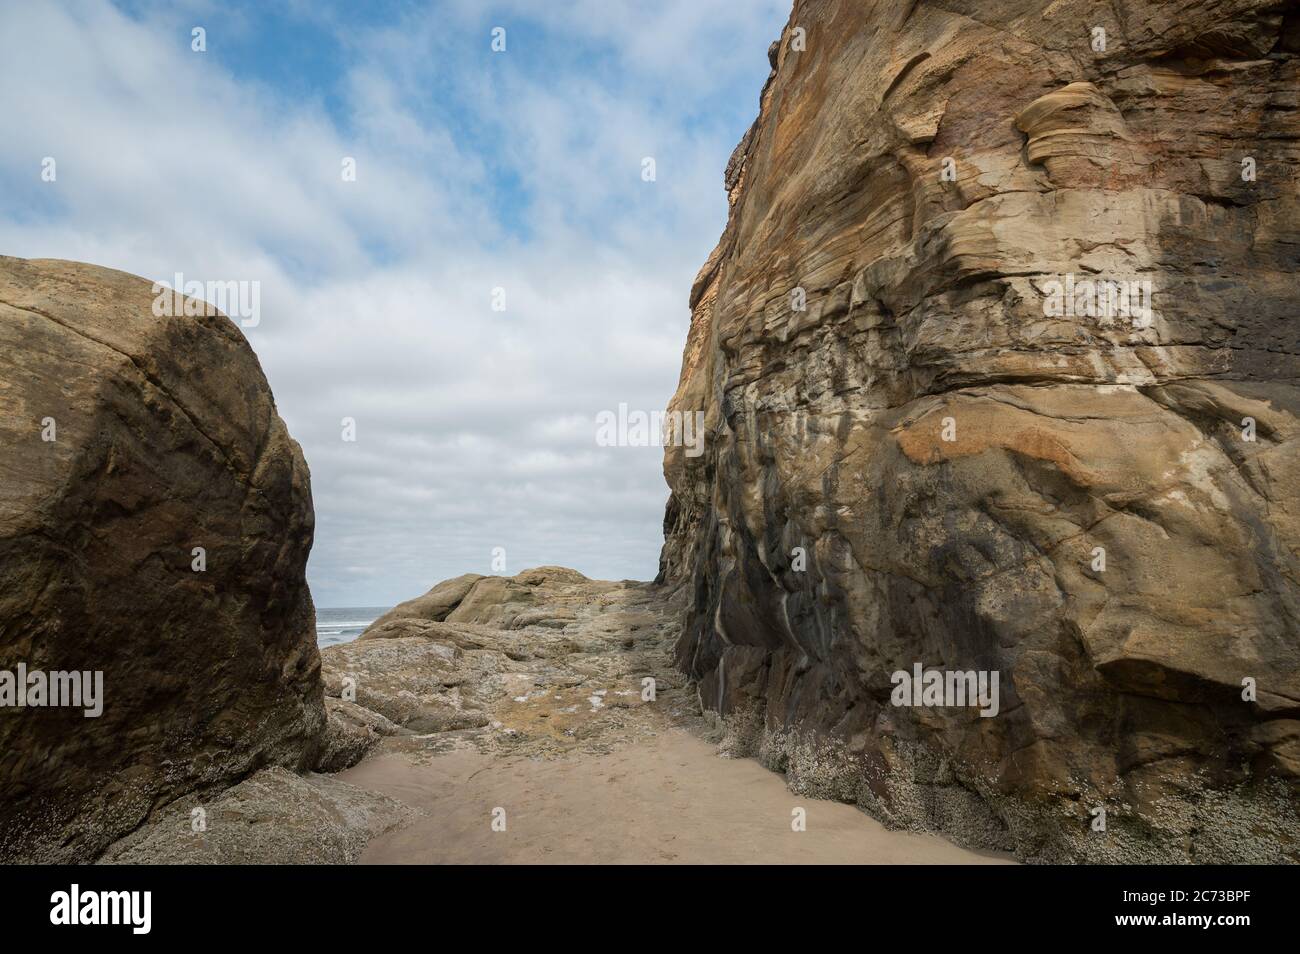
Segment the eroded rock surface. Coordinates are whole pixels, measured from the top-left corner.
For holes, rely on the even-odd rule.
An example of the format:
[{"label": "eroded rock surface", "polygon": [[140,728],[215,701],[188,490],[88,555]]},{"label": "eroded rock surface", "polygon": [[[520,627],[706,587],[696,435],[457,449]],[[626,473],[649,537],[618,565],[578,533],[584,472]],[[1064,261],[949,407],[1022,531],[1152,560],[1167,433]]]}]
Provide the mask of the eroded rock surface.
[{"label": "eroded rock surface", "polygon": [[[1253,0],[1166,5],[1130,0],[1108,5],[1040,0],[798,0],[772,58],[758,119],[727,166],[730,222],[691,291],[692,320],[673,410],[706,412],[706,453],[668,448],[664,470],[672,488],[660,576],[689,599],[677,660],[729,724],[736,747],[788,772],[795,789],[845,798],[896,826],[941,829],[970,845],[1008,848],[1036,860],[1267,861],[1298,858],[1300,758],[1300,429],[1298,99],[1297,7]],[[973,708],[893,706],[891,674],[924,668],[1001,673],[1000,713],[984,719]],[[1078,279],[1133,290],[1131,299],[1063,303],[1059,289]],[[1092,830],[1096,808],[1106,809],[1107,831]]]},{"label": "eroded rock surface", "polygon": [[396,800],[352,785],[328,775],[310,773],[299,775],[277,766],[257,773],[205,803],[190,795],[171,803],[155,820],[112,845],[98,861],[107,864],[349,864],[356,861],[368,840],[414,818],[414,811]]},{"label": "eroded rock surface", "polygon": [[[568,568],[540,567],[509,577],[475,577],[467,588],[462,577],[439,584],[425,597],[406,603],[377,620],[356,642],[324,648],[322,658],[332,735],[349,737],[368,754],[397,751],[419,758],[461,748],[496,754],[559,755],[575,750],[602,752],[656,730],[675,707],[695,708],[694,696],[684,691],[685,679],[671,667],[671,647],[676,637],[678,609],[664,589],[650,583],[592,580]],[[431,597],[456,589],[462,590],[452,601]]]},{"label": "eroded rock surface", "polygon": [[[618,751],[684,724],[717,738],[719,729],[701,715],[696,695],[671,663],[680,607],[665,588],[646,583],[591,580],[573,570],[545,566],[506,578],[471,575],[447,581],[378,619],[358,640],[320,651],[328,720],[315,761],[319,772],[340,772],[369,757],[389,757],[417,767],[453,753],[497,760],[579,758]],[[419,799],[396,799],[331,776],[269,768],[226,790],[180,799],[108,849],[102,860],[115,863],[342,863],[356,861],[367,842],[390,830],[399,842],[407,828],[420,820]],[[439,818],[428,817],[422,830],[438,831]],[[424,850],[419,837],[410,850]]]},{"label": "eroded rock surface", "polygon": [[[102,715],[88,719],[80,708],[0,707],[0,861],[86,861],[168,803],[191,792],[215,792],[268,765],[305,769],[315,761],[325,720],[312,603],[303,572],[314,532],[308,472],[298,445],[289,437],[255,356],[233,323],[221,314],[155,317],[151,282],[119,272],[77,263],[0,259],[0,670],[102,672]],[[203,548],[204,570],[195,572],[196,548]]]}]

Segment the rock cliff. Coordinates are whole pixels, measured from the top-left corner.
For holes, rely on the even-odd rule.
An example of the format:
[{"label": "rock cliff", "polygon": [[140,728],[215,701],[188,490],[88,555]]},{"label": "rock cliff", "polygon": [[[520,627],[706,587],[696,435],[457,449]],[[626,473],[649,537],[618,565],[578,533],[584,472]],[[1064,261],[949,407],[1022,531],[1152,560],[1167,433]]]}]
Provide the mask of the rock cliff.
[{"label": "rock cliff", "polygon": [[7,698],[0,715],[0,860],[85,861],[182,794],[216,791],[265,766],[308,767],[315,760],[325,722],[312,604],[304,573],[314,527],[308,472],[298,445],[287,434],[255,355],[232,322],[221,314],[157,317],[149,281],[81,263],[0,258],[0,468],[0,674],[100,673],[99,715],[88,717],[86,704],[56,706]]},{"label": "rock cliff", "polygon": [[[1063,0],[798,0],[771,58],[758,118],[726,168],[730,221],[690,292],[692,319],[673,410],[706,412],[706,453],[667,449],[668,504],[660,578],[689,597],[676,660],[730,727],[734,751],[757,754],[799,790],[855,802],[891,825],[942,830],[969,845],[1009,848],[1031,860],[1228,861],[1297,859],[1300,765],[1300,334],[1299,15],[1296,5],[1256,0],[1097,4]],[[998,674],[999,712],[986,718],[970,705],[897,705],[895,673]]]}]

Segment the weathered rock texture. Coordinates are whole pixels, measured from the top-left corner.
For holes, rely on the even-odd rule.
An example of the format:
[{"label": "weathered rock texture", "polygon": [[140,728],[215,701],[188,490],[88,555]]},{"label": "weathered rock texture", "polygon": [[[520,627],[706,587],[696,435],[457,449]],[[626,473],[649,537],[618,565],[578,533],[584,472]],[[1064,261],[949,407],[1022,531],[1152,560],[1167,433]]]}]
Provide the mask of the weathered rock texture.
[{"label": "weathered rock texture", "polygon": [[[970,844],[1008,847],[1036,860],[1274,860],[1298,857],[1297,780],[1300,775],[1300,387],[1300,205],[1297,186],[1300,17],[1295,4],[1234,0],[1167,5],[1131,0],[1102,4],[1057,0],[797,0],[761,98],[760,115],[727,167],[730,222],[691,291],[692,322],[673,410],[707,412],[707,451],[696,459],[670,447],[664,468],[671,487],[660,579],[685,586],[690,601],[677,659],[732,726],[736,750],[756,752],[803,790],[848,799],[898,826],[939,828]],[[892,672],[926,667],[1001,672],[1001,712],[891,706]],[[1151,282],[1152,320],[1051,316],[1050,282],[1067,277]],[[1106,832],[1090,829],[1095,807],[1107,808]],[[806,311],[792,308],[793,289],[807,293]],[[1256,700],[1243,700],[1243,679],[1258,685]]]},{"label": "weathered rock texture", "polygon": [[[380,618],[356,641],[323,649],[321,659],[329,721],[317,767],[336,772],[368,757],[394,757],[419,764],[453,753],[545,760],[608,753],[684,725],[717,735],[717,728],[700,718],[697,700],[670,660],[679,609],[663,588],[647,583],[592,580],[569,568],[539,567],[508,578],[471,575],[447,581]],[[337,778],[267,768],[224,792],[180,799],[107,850],[100,861],[119,863],[340,863],[355,861],[369,838],[417,819],[419,792],[400,792],[397,799]],[[444,815],[456,817],[476,795],[460,785],[453,804],[435,810],[429,825],[440,840]],[[403,827],[398,834],[416,854],[429,834]],[[653,699],[646,699],[645,679],[656,682]],[[195,809],[202,809],[203,825],[196,832]]]},{"label": "weathered rock texture", "polygon": [[254,774],[207,803],[191,795],[173,802],[152,821],[109,847],[98,861],[104,864],[344,864],[355,862],[369,839],[413,818],[415,813],[408,807],[380,793],[363,790],[328,775],[294,773],[280,767],[271,767]]},{"label": "weathered rock texture", "polygon": [[[0,669],[103,671],[103,714],[87,719],[79,708],[3,708],[0,717],[0,860],[85,861],[179,795],[227,786],[263,766],[307,767],[314,761],[325,719],[312,604],[303,572],[314,532],[308,473],[301,452],[284,427],[254,353],[225,316],[154,317],[151,283],[119,272],[74,263],[0,258],[0,654]],[[194,547],[206,549],[206,571],[192,570]]]},{"label": "weathered rock texture", "polygon": [[641,717],[656,706],[645,706],[643,679],[654,679],[659,699],[673,699],[686,680],[672,670],[670,648],[679,610],[663,588],[650,583],[592,580],[572,569],[544,565],[509,577],[467,575],[440,583],[422,597],[404,603],[374,622],[356,642],[326,648],[322,655],[333,748],[346,753],[339,759],[354,761],[352,750],[379,751],[376,745],[409,753],[437,752],[456,747],[515,754],[552,755],[586,744],[604,749],[645,728]]}]

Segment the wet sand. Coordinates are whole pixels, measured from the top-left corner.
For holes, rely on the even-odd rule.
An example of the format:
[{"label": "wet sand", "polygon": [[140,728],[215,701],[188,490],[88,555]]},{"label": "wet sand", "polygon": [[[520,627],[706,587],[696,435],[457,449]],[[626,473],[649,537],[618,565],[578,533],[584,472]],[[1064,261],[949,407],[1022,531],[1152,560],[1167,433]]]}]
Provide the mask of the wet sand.
[{"label": "wet sand", "polygon": [[[783,778],[751,760],[719,758],[714,746],[681,729],[673,729],[605,755],[579,752],[557,759],[509,758],[458,750],[418,762],[400,754],[377,755],[338,776],[350,783],[394,797],[425,813],[416,820],[371,840],[361,856],[361,863],[691,863],[964,864],[1011,863],[1008,856],[964,850],[935,835],[889,831],[853,806],[797,796],[787,789]],[[795,807],[806,811],[806,831],[791,830]],[[493,809],[505,809],[505,831],[492,830]]]}]

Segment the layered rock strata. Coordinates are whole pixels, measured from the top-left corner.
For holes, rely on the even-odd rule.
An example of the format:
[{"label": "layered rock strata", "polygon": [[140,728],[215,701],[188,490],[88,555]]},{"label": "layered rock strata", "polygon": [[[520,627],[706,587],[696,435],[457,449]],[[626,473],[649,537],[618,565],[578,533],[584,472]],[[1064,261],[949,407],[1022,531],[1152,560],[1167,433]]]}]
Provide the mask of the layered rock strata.
[{"label": "layered rock strata", "polygon": [[[896,826],[941,829],[968,845],[1011,848],[1028,860],[1294,861],[1300,851],[1300,480],[1299,188],[1300,15],[1293,4],[1229,0],[1168,6],[1133,0],[1104,5],[1057,0],[799,0],[773,50],[759,115],[726,169],[730,221],[690,292],[692,320],[673,411],[706,411],[706,453],[665,452],[669,499],[660,577],[688,597],[677,661],[731,727],[735,747],[787,772],[795,788],[847,799]],[[898,705],[896,672],[999,674],[999,711],[986,718],[972,705]]]}]

